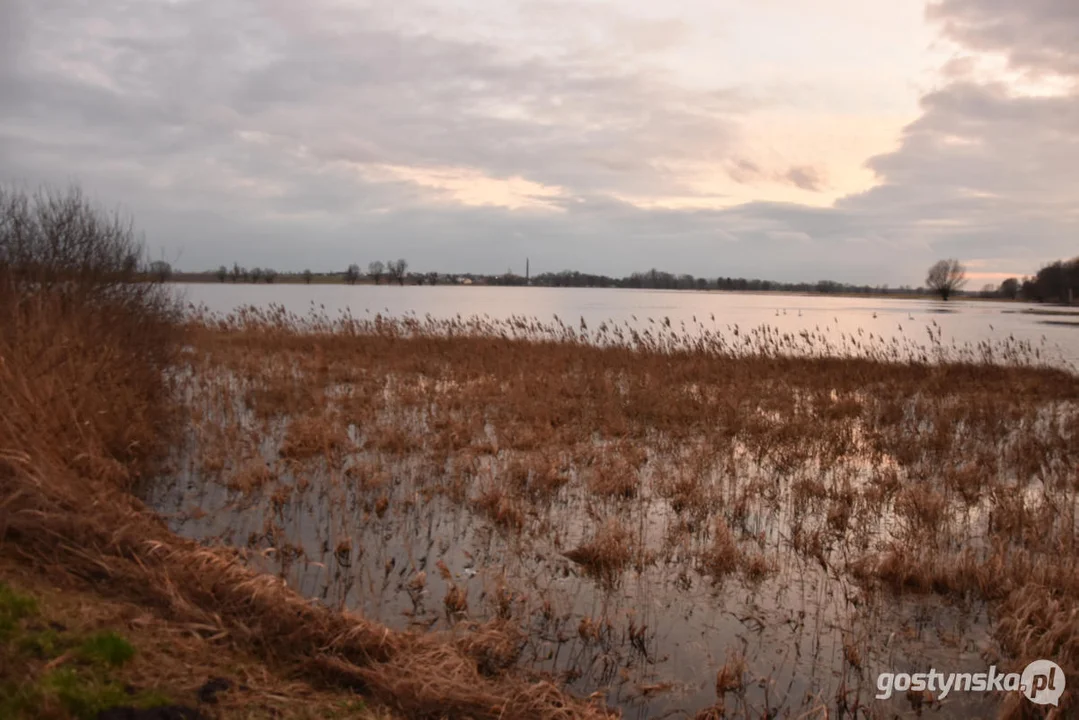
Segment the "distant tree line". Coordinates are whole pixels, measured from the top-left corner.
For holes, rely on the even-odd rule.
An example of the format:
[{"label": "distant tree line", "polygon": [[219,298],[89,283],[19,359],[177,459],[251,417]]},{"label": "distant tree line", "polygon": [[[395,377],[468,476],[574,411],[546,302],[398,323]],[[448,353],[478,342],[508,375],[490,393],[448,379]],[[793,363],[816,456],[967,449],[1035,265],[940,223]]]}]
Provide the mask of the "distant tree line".
[{"label": "distant tree line", "polygon": [[[406,259],[391,261],[373,261],[368,264],[365,273],[359,264],[352,263],[342,272],[314,273],[309,269],[283,276],[309,284],[318,278],[355,284],[365,280],[374,284],[382,284],[383,279],[392,284],[434,285],[443,282],[504,286],[589,287],[687,290],[774,291],[816,293],[925,294],[926,288],[898,287],[845,284],[828,280],[809,282],[788,283],[765,280],[727,277],[698,278],[688,274],[675,274],[654,269],[620,278],[569,270],[539,274],[529,279],[509,271],[503,274],[489,275],[469,273],[457,275],[433,273],[410,273]],[[220,266],[213,274],[219,282],[273,283],[280,275],[273,269],[256,267],[248,269],[235,262],[232,267]],[[154,273],[166,278],[173,276],[170,267],[167,272]]]},{"label": "distant tree line", "polygon": [[[403,258],[386,262],[374,261],[368,264],[366,276],[376,284],[380,284],[381,278],[385,275],[390,283],[395,282],[402,286],[411,277],[407,271],[408,263]],[[345,281],[350,284],[355,284],[365,277],[358,264],[350,264],[344,274]]]},{"label": "distant tree line", "polygon": [[1079,301],[1079,256],[1070,260],[1058,260],[1044,266],[1035,275],[1021,279],[1014,277],[1006,279],[997,286],[985,285],[977,295],[981,297],[1014,300],[1019,299],[1032,302],[1070,304]]},{"label": "distant tree line", "polygon": [[[955,259],[939,260],[928,271],[924,285],[918,287],[840,283],[829,279],[810,282],[783,282],[753,278],[718,277],[708,278],[662,271],[655,268],[623,277],[615,277],[569,270],[543,273],[527,278],[510,271],[496,275],[420,273],[409,272],[406,259],[371,261],[363,271],[359,264],[350,264],[344,271],[313,273],[309,268],[299,273],[287,273],[284,278],[309,284],[316,280],[354,284],[363,281],[379,284],[385,279],[387,283],[433,285],[443,282],[485,285],[512,286],[576,287],[817,293],[826,294],[919,295],[936,294],[945,299],[962,293],[966,278],[965,267]],[[1066,261],[1057,261],[1044,266],[1032,277],[1006,279],[998,285],[984,285],[980,291],[965,293],[978,297],[1053,303],[1079,302],[1079,257]],[[221,266],[213,273],[220,282],[274,283],[280,276],[274,269],[256,267],[247,269],[234,262],[232,267]],[[175,279],[170,264],[160,261],[149,264],[149,273],[159,280]]]},{"label": "distant tree line", "polygon": [[263,282],[271,284],[277,279],[278,275],[277,271],[271,268],[267,268],[255,267],[248,269],[239,265],[238,263],[234,263],[233,267],[230,269],[223,265],[218,268],[214,274],[221,283],[227,280],[234,282],[249,282],[256,283]]},{"label": "distant tree line", "polygon": [[1073,303],[1079,300],[1079,256],[1070,260],[1058,260],[1043,267],[1032,277],[1024,278],[1021,284],[1016,280],[1018,295],[1024,299],[1037,302],[1054,303]]},{"label": "distant tree line", "polygon": [[[533,277],[527,284],[550,287],[586,287],[691,290],[751,291],[766,292],[773,291],[817,293],[854,293],[877,294],[883,293],[906,294],[925,293],[925,288],[879,286],[846,284],[828,280],[809,282],[787,283],[767,280],[727,277],[706,278],[685,274],[675,274],[654,269],[619,278],[567,270],[555,273],[542,273]],[[504,275],[485,277],[479,276],[489,284],[500,285],[526,285],[525,277],[510,273]]]}]

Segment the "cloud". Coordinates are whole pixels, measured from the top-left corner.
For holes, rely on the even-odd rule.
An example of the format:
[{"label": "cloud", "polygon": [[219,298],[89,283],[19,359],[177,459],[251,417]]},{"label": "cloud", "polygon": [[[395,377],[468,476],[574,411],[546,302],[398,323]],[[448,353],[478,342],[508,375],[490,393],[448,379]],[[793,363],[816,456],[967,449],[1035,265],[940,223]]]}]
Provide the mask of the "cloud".
[{"label": "cloud", "polygon": [[760,180],[766,177],[765,171],[757,164],[750,160],[743,158],[736,158],[730,164],[728,171],[729,176],[738,183],[747,184]]},{"label": "cloud", "polygon": [[[664,8],[532,1],[379,4],[317,0],[305,5],[279,0],[146,0],[141,3],[7,0],[0,8],[0,181],[79,182],[109,205],[123,201],[156,246],[183,253],[180,265],[199,269],[224,263],[329,268],[374,258],[405,256],[416,269],[499,271],[528,254],[535,270],[571,268],[621,274],[653,266],[700,274],[918,284],[932,259],[953,255],[979,261],[986,273],[1038,264],[1071,253],[1078,228],[1079,107],[1074,85],[1041,95],[978,75],[979,53],[1004,57],[1014,72],[1076,78],[1079,19],[1070,1],[947,0],[933,3],[926,16],[965,53],[943,68],[895,143],[879,139],[900,123],[872,114],[828,115],[810,85],[786,95],[773,86],[730,83],[702,86],[699,62],[691,83],[674,71],[679,49],[700,39],[692,21],[658,16]],[[872,128],[858,144],[876,153],[858,179],[837,159],[857,128]]]},{"label": "cloud", "polygon": [[728,165],[727,174],[736,182],[742,184],[772,183],[789,184],[806,191],[813,192],[818,192],[824,189],[827,185],[823,171],[808,165],[795,166],[781,171],[769,171],[757,163],[744,158],[737,158]]},{"label": "cloud", "polygon": [[800,166],[791,168],[782,177],[794,185],[802,189],[815,192],[819,191],[825,187],[825,180],[821,172],[814,168],[809,166]]},{"label": "cloud", "polygon": [[245,131],[275,139],[258,150],[261,155],[306,153],[316,163],[352,162],[424,167],[459,167],[493,177],[524,177],[533,182],[587,192],[616,190],[648,193],[678,188],[678,168],[721,161],[735,140],[735,119],[747,102],[736,93],[688,93],[653,73],[633,71],[584,57],[515,59],[493,44],[465,43],[387,28],[376,10],[361,6],[327,16],[278,2],[263,14],[258,3],[191,0],[179,4],[51,3],[46,11],[34,5],[23,33],[41,52],[29,53],[7,96],[5,126],[39,138],[70,136],[72,114],[80,121],[77,136],[107,152],[140,159],[165,154],[182,163],[181,153],[230,152]]},{"label": "cloud", "polygon": [[969,50],[1004,54],[1014,68],[1067,75],[1079,75],[1079,6],[1072,0],[1025,0],[1016,3],[1011,0],[938,0],[927,7],[927,17],[940,25],[945,35]]}]

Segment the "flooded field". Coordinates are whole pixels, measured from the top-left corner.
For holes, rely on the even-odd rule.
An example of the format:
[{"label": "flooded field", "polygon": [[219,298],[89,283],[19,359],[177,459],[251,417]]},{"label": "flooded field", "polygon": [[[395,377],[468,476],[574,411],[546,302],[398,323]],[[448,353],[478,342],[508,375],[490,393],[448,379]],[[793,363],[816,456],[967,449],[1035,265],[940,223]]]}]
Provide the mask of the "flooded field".
[{"label": "flooded field", "polygon": [[[997,344],[977,356],[938,356],[943,364],[923,364],[919,358],[956,351],[879,340],[858,359],[783,356],[780,339],[756,332],[747,340],[694,333],[624,343],[580,342],[564,328],[470,322],[418,324],[393,320],[304,323],[278,312],[249,315],[199,329],[174,382],[188,412],[186,442],[174,452],[171,473],[146,485],[144,497],[181,534],[233,548],[310,599],[363,614],[395,629],[504,632],[511,642],[482,661],[557,681],[635,717],[973,717],[1029,711],[1017,694],[896,692],[888,701],[875,699],[880,672],[985,672],[992,664],[1011,671],[1038,657],[1052,659],[1079,681],[1077,525],[1079,384],[1074,375],[1041,367],[1030,348]],[[987,354],[1012,366],[971,365]]]}]

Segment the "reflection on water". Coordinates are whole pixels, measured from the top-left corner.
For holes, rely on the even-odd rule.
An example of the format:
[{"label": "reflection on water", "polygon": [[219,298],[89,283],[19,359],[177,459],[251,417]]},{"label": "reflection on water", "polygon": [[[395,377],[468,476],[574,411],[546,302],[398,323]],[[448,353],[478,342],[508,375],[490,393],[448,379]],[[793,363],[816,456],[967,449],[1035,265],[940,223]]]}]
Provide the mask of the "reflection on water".
[{"label": "reflection on water", "polygon": [[[1045,592],[1031,600],[1030,582],[1072,598],[1074,573],[1058,571],[1075,557],[1079,393],[1065,373],[1033,369],[920,364],[939,349],[946,323],[970,317],[963,308],[925,323],[928,348],[862,329],[843,330],[838,308],[774,309],[769,326],[827,312],[835,325],[794,333],[691,312],[686,320],[628,309],[624,322],[510,321],[299,322],[283,312],[245,313],[222,331],[202,329],[173,377],[189,417],[188,437],[174,450],[173,471],[146,487],[144,497],[180,534],[241,549],[246,559],[315,601],[355,609],[396,629],[463,631],[481,621],[519,632],[517,667],[526,674],[554,678],[583,695],[597,694],[632,717],[687,716],[710,707],[714,717],[896,717],[929,708],[936,717],[988,716],[1000,709],[1000,696],[963,694],[944,702],[905,694],[878,703],[874,684],[880,672],[982,672],[1032,654],[1056,653],[1036,614],[1058,601]],[[1027,359],[1043,350],[1017,342],[986,343],[958,358]],[[915,365],[790,359],[787,350],[913,360]],[[878,307],[850,305],[841,317],[873,323],[888,314]],[[687,295],[701,302],[729,296],[648,292],[667,303]],[[586,294],[596,302],[637,294],[602,291]],[[634,352],[613,346],[627,337],[641,338]],[[987,316],[995,327],[1015,313]],[[558,290],[536,296],[565,300]],[[506,297],[530,298],[528,288]]]},{"label": "reflection on water", "polygon": [[[436,463],[417,452],[395,452],[396,439],[354,424],[347,428],[352,450],[333,463],[322,456],[282,462],[287,423],[276,421],[261,426],[240,402],[240,425],[257,440],[258,453],[224,475],[208,470],[194,432],[173,476],[148,488],[146,498],[183,535],[245,549],[253,565],[278,574],[300,593],[338,607],[353,608],[396,629],[451,629],[461,618],[511,620],[526,630],[519,663],[526,670],[551,674],[583,695],[599,691],[632,718],[695,711],[716,702],[716,670],[737,656],[746,666],[739,693],[727,694],[726,711],[737,717],[794,717],[825,706],[874,717],[909,711],[908,698],[900,693],[886,706],[873,700],[878,672],[984,671],[991,640],[984,602],[933,597],[899,598],[862,588],[844,571],[858,552],[903,536],[903,523],[892,511],[850,518],[853,504],[872,495],[877,472],[898,470],[896,460],[875,450],[855,424],[842,456],[828,457],[790,447],[793,458],[734,440],[722,448],[657,436],[645,445],[628,492],[597,484],[595,465],[628,449],[587,440],[554,456],[502,449]],[[600,521],[615,518],[634,546],[624,570],[611,574],[595,574],[566,556],[596,534]],[[762,563],[718,576],[699,560],[715,540],[710,517],[717,512],[735,533],[742,556]],[[958,696],[935,712],[937,718],[991,714],[996,706],[989,697]],[[988,520],[975,512],[955,518],[961,537],[979,537]],[[376,420],[423,434],[429,430],[421,413]],[[522,489],[520,497],[483,502],[484,492],[515,483]],[[783,417],[762,411],[760,423],[782,425]],[[348,398],[349,385],[332,385],[330,397]],[[539,483],[548,466],[560,477]]]},{"label": "reflection on water", "polygon": [[313,306],[333,315],[347,308],[358,318],[368,314],[432,316],[436,318],[483,316],[501,320],[516,315],[548,320],[555,315],[572,325],[582,318],[592,326],[604,321],[625,322],[644,328],[651,319],[667,318],[676,326],[683,323],[690,330],[706,319],[718,327],[771,325],[782,332],[823,331],[851,334],[859,331],[889,340],[893,338],[925,342],[929,329],[939,329],[944,345],[975,345],[983,341],[999,342],[1011,337],[1043,349],[1048,356],[1079,366],[1079,335],[1073,327],[1023,311],[1033,306],[1006,302],[965,300],[938,301],[924,300],[712,292],[566,288],[472,287],[436,286],[177,284],[189,303],[206,306],[211,312],[227,313],[243,305],[267,306],[272,303],[304,316]]}]

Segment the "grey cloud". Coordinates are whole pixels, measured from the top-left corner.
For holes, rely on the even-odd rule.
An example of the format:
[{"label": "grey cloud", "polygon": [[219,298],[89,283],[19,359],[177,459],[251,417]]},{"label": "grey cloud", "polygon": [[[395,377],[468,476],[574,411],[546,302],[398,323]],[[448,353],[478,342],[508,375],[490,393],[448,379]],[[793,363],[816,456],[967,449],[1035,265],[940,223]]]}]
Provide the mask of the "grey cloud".
[{"label": "grey cloud", "polygon": [[750,160],[743,158],[736,158],[729,164],[728,171],[729,177],[739,183],[746,184],[762,179],[766,174],[760,166]]},{"label": "grey cloud", "polygon": [[[10,0],[0,3],[0,24],[17,39],[0,50],[0,135],[0,181],[79,182],[108,205],[122,200],[155,244],[181,254],[180,266],[200,269],[230,262],[291,268],[330,268],[375,258],[406,256],[416,269],[500,271],[528,255],[536,268],[625,273],[654,266],[699,274],[900,283],[920,281],[927,263],[939,256],[1004,258],[1028,266],[1073,252],[1079,226],[1076,212],[1079,114],[1076,96],[1014,97],[1003,87],[954,80],[922,99],[922,116],[905,130],[899,150],[870,160],[881,185],[825,208],[756,202],[723,210],[640,209],[615,196],[695,196],[681,181],[683,165],[724,170],[739,183],[787,182],[807,190],[821,190],[826,179],[813,166],[763,167],[740,148],[738,129],[755,102],[744,88],[702,92],[682,89],[661,74],[578,50],[546,58],[517,56],[494,44],[454,40],[397,26],[380,6],[308,6],[280,1],[95,2]],[[1055,38],[1079,27],[1057,4],[946,0],[931,11],[954,40],[1006,52],[1023,67],[1067,68],[1067,48]],[[548,210],[453,206],[436,190],[366,171],[380,165],[422,168],[464,166],[498,178],[518,177],[564,188]],[[651,36],[647,29],[621,27],[628,47],[677,41],[673,25]],[[995,13],[1012,21],[1012,36],[990,21]],[[1068,31],[1052,30],[1045,19],[1070,22]],[[1050,55],[1034,57],[1040,39]]]},{"label": "grey cloud", "polygon": [[892,183],[933,198],[987,196],[1001,202],[1021,200],[1033,207],[1046,203],[1053,204],[1074,199],[1079,188],[1074,168],[1079,159],[1079,96],[1041,97],[1010,96],[1002,86],[955,83],[923,99],[923,115],[907,128],[900,151],[872,159],[869,166]]},{"label": "grey cloud", "polygon": [[973,50],[1005,53],[1014,68],[1068,74],[1079,74],[1079,5],[1073,0],[940,0],[927,6],[927,16],[940,24],[947,36]]},{"label": "grey cloud", "polygon": [[820,170],[810,166],[793,167],[784,174],[783,178],[799,188],[810,191],[818,192],[826,187],[826,181]]},{"label": "grey cloud", "polygon": [[785,170],[767,170],[753,161],[743,158],[736,158],[727,165],[727,173],[730,178],[741,184],[751,184],[764,181],[768,181],[793,185],[801,189],[814,192],[818,192],[826,188],[827,182],[823,172],[814,167],[805,165],[795,166]]},{"label": "grey cloud", "polygon": [[[747,102],[735,92],[692,94],[655,75],[576,57],[562,61],[506,58],[498,47],[408,35],[381,27],[374,9],[358,8],[344,16],[344,31],[280,3],[267,15],[253,2],[214,3],[195,0],[177,5],[146,3],[133,8],[117,4],[50,3],[48,10],[27,10],[22,34],[38,49],[20,75],[5,117],[63,136],[86,135],[103,147],[135,157],[182,153],[227,155],[235,133],[256,130],[275,138],[262,154],[301,148],[324,161],[378,162],[399,165],[476,167],[497,178],[517,175],[577,192],[677,193],[684,190],[673,168],[682,163],[718,162],[728,154],[736,133],[734,119]],[[108,78],[108,87],[71,76],[71,67],[80,66],[86,76]],[[80,43],[67,42],[78,30],[83,31]]]}]

